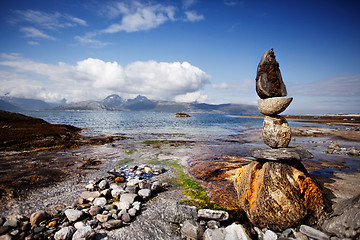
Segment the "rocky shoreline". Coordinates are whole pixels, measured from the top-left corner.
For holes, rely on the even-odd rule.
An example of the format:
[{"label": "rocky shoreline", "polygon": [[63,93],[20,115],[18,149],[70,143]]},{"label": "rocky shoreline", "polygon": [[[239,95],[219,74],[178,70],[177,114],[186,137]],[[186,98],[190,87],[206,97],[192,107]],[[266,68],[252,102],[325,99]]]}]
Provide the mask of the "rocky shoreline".
[{"label": "rocky shoreline", "polygon": [[[295,226],[282,232],[274,232],[269,229],[258,229],[248,223],[244,215],[239,214],[237,219],[224,222],[212,219],[204,221],[196,215],[201,208],[197,208],[193,217],[185,220],[174,222],[166,218],[166,214],[173,215],[178,212],[179,207],[190,206],[183,203],[194,203],[189,196],[185,195],[184,186],[178,185],[178,166],[184,166],[183,171],[190,174],[197,179],[205,189],[211,200],[225,207],[229,213],[238,208],[235,196],[228,195],[223,193],[235,192],[232,179],[235,169],[250,162],[249,152],[251,148],[263,146],[260,133],[257,129],[251,129],[225,139],[213,140],[190,139],[186,136],[173,136],[169,135],[153,136],[153,139],[145,139],[141,136],[129,136],[117,139],[113,142],[102,145],[90,145],[77,149],[36,152],[26,156],[34,161],[40,160],[36,169],[49,170],[62,169],[68,169],[62,177],[47,185],[39,184],[42,176],[31,184],[23,182],[32,188],[24,188],[29,192],[23,196],[15,195],[11,198],[2,198],[1,212],[6,221],[15,219],[22,222],[38,211],[45,211],[51,215],[75,206],[89,181],[103,179],[115,166],[119,168],[144,165],[162,167],[167,170],[152,180],[169,184],[170,188],[158,194],[145,204],[140,214],[133,219],[130,224],[115,230],[101,230],[96,238],[121,239],[181,239],[182,233],[185,237],[190,232],[205,236],[204,239],[225,239],[227,232],[232,232],[242,236],[241,229],[246,229],[244,234],[253,239],[269,239],[282,238],[291,238],[336,239],[336,235],[341,238],[348,236],[356,238],[359,229],[356,225],[351,228],[354,232],[341,230],[341,226],[337,228],[338,233],[332,233],[328,228],[325,232],[321,227],[326,225],[311,226],[326,234],[327,238],[316,238],[306,231],[310,226]],[[337,133],[329,132],[326,127],[322,131],[318,129],[316,134],[309,135],[311,129],[307,127],[307,131],[299,131],[292,143],[310,150],[316,159],[304,161],[305,167],[321,184],[325,189],[334,211],[338,216],[340,211],[351,213],[351,209],[344,208],[343,200],[353,198],[352,203],[344,206],[356,206],[360,172],[358,161],[359,156],[344,154],[344,151],[332,154],[326,152],[331,143],[336,141],[340,148],[350,149],[359,147],[359,142],[353,141],[338,137]],[[16,228],[9,227],[7,233],[0,236],[5,239],[20,239]],[[23,161],[25,156],[3,155],[6,160]],[[42,165],[47,161],[54,158],[60,165]],[[100,165],[83,165],[85,161],[90,159],[94,162],[100,161]],[[343,134],[360,132],[353,130],[343,131]],[[187,237],[195,239],[194,235]],[[42,227],[49,228],[42,223]],[[169,206],[170,210],[163,206]]]}]

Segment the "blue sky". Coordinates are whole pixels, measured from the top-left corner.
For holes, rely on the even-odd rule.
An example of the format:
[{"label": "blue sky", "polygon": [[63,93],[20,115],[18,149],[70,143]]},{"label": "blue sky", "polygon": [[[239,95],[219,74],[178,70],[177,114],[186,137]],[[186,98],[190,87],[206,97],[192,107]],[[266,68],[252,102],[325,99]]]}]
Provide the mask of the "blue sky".
[{"label": "blue sky", "polygon": [[14,0],[0,2],[0,95],[41,99],[50,102],[57,102],[65,98],[68,103],[90,99],[99,100],[114,93],[128,99],[140,94],[153,99],[189,102],[194,101],[210,103],[235,103],[256,104],[258,97],[255,91],[255,79],[257,66],[263,53],[270,48],[274,49],[288,93],[294,100],[285,113],[360,113],[360,1],[299,1],[289,0],[285,1],[195,0],[172,0],[162,1],[148,0],[118,1],[42,0]]}]

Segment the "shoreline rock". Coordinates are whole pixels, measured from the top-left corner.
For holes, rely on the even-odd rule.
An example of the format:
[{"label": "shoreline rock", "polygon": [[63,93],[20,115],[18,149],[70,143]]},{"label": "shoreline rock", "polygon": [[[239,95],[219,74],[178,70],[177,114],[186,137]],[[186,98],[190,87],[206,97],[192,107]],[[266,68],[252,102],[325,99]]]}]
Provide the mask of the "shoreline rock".
[{"label": "shoreline rock", "polygon": [[270,161],[262,163],[254,161],[249,164],[237,170],[235,175],[234,184],[237,191],[240,206],[246,213],[248,218],[254,225],[262,228],[265,227],[280,231],[292,227],[304,222],[306,218],[310,221],[323,217],[324,213],[323,209],[328,208],[322,192],[317,183],[313,181],[302,164],[294,161],[291,165]]},{"label": "shoreline rock", "polygon": [[174,114],[174,117],[186,117],[184,118],[188,117],[192,117],[191,116],[187,114],[182,112],[177,112],[179,113]]}]

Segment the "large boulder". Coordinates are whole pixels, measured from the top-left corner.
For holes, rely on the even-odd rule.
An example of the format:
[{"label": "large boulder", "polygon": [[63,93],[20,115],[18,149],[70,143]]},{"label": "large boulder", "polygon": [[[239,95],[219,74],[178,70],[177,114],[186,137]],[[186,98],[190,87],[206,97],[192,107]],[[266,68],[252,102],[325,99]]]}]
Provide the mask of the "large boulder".
[{"label": "large boulder", "polygon": [[291,140],[291,129],[288,123],[284,117],[278,116],[269,117],[271,116],[265,116],[263,124],[262,134],[264,143],[272,148],[287,148]]},{"label": "large boulder", "polygon": [[282,79],[281,73],[279,67],[279,65],[275,58],[275,55],[272,48],[264,53],[261,59],[257,69],[256,84],[256,91],[259,97],[263,99],[273,97],[283,97],[287,95],[286,87]]},{"label": "large boulder", "polygon": [[287,164],[279,162],[269,161],[260,162],[256,161],[252,161],[251,163],[237,170],[234,183],[238,196],[240,206],[246,213],[249,220],[256,226],[263,228],[269,228],[279,231],[296,226],[306,220],[314,220],[320,218],[324,213],[324,209],[327,205],[322,192],[316,183],[309,175],[303,165],[297,161]]}]

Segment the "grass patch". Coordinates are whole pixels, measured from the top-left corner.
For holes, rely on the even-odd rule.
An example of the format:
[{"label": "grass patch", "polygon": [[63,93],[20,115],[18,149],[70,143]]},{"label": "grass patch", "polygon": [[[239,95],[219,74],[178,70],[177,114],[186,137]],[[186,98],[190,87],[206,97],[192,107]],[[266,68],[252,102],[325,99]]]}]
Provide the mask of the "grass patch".
[{"label": "grass patch", "polygon": [[115,167],[120,167],[120,166],[128,164],[134,161],[134,159],[130,158],[125,158],[123,159],[118,161],[115,165]]},{"label": "grass patch", "polygon": [[207,194],[206,189],[202,187],[200,182],[195,179],[190,177],[184,171],[184,167],[175,161],[171,160],[163,160],[161,161],[157,159],[153,159],[146,162],[149,164],[160,165],[166,165],[174,169],[177,175],[175,179],[171,181],[178,187],[183,188],[183,193],[191,198],[190,200],[181,201],[186,204],[195,206],[199,209],[207,208],[212,209],[223,210],[227,210],[218,204],[211,201],[210,197]]},{"label": "grass patch", "polygon": [[167,144],[170,142],[167,140],[144,140],[143,143],[144,145],[149,146],[153,148],[159,148],[163,145]]},{"label": "grass patch", "polygon": [[138,149],[130,149],[126,151],[125,150],[125,154],[130,155],[138,151],[136,150]]}]

